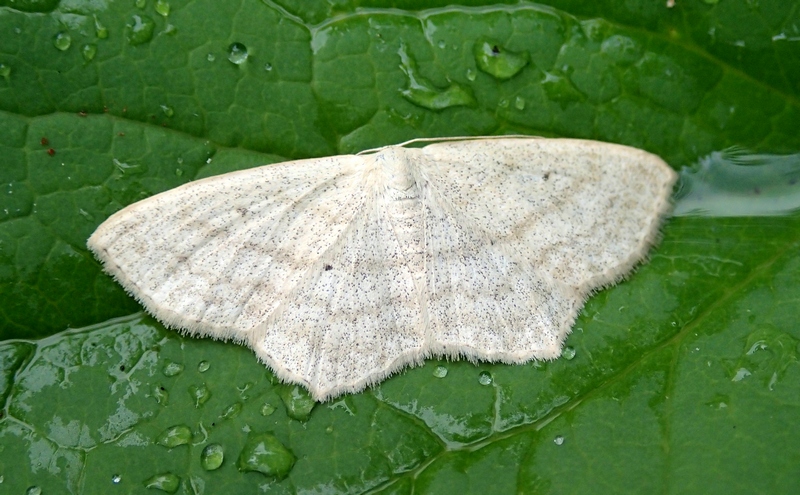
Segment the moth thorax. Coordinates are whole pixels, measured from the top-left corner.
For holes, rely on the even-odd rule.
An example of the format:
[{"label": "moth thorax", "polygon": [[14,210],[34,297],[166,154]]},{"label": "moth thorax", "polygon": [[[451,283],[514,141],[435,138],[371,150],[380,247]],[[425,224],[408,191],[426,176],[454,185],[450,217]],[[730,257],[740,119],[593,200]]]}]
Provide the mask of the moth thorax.
[{"label": "moth thorax", "polygon": [[415,180],[409,158],[413,159],[412,153],[418,150],[395,147],[388,147],[375,155],[376,165],[383,173],[386,179],[386,187],[404,192],[414,186]]}]

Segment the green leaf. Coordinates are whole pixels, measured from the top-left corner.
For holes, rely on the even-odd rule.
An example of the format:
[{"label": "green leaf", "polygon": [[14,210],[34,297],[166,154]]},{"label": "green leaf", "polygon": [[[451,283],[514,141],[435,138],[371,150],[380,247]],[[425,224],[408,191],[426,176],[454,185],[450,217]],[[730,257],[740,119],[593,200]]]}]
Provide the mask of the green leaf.
[{"label": "green leaf", "polygon": [[[249,350],[235,344],[183,337],[153,320],[105,274],[84,246],[96,225],[123,206],[197,178],[283,160],[351,152],[419,137],[513,133],[598,139],[637,146],[660,155],[676,168],[702,163],[705,156],[735,146],[769,157],[800,152],[800,5],[796,2],[633,2],[550,0],[549,5],[495,5],[473,0],[452,8],[447,1],[178,1],[0,0],[0,325],[0,486],[10,493],[138,493],[155,490],[178,493],[326,492],[441,493],[792,493],[800,488],[800,433],[793,427],[800,412],[800,235],[800,215],[735,217],[682,215],[667,222],[661,244],[631,278],[590,298],[566,344],[574,358],[516,366],[430,360],[362,393],[315,405],[298,388],[279,383]],[[798,167],[796,155],[790,168],[770,168],[780,204],[792,204]],[[765,200],[765,190],[757,185],[732,192],[724,201]]]}]

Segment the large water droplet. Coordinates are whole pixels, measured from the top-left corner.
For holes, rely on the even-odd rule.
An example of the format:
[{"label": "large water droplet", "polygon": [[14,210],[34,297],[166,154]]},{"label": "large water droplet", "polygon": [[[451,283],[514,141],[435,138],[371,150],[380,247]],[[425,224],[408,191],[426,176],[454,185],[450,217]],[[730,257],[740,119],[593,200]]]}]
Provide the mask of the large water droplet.
[{"label": "large water droplet", "polygon": [[269,403],[264,403],[261,408],[261,412],[262,416],[269,416],[273,414],[276,410],[275,406]]},{"label": "large water droplet", "polygon": [[189,387],[189,392],[193,399],[195,403],[195,407],[198,408],[202,405],[206,403],[211,397],[211,393],[209,389],[204,385],[197,386],[193,385]]},{"label": "large water droplet", "polygon": [[432,110],[441,110],[455,106],[467,106],[475,104],[475,100],[471,93],[468,89],[457,84],[453,83],[445,89],[438,88],[430,82],[419,75],[415,61],[407,54],[405,45],[401,45],[398,53],[401,59],[401,70],[406,74],[409,88],[401,90],[401,94],[409,101],[424,108]]},{"label": "large water droplet", "polygon": [[209,471],[218,469],[222,465],[224,458],[224,452],[222,446],[219,444],[209,444],[202,450],[200,461],[201,461],[201,465],[205,470]]},{"label": "large water droplet", "polygon": [[222,416],[225,419],[230,419],[234,418],[240,414],[244,405],[240,402],[236,402],[229,406],[223,411]]},{"label": "large water droplet", "polygon": [[198,371],[201,373],[207,372],[210,367],[210,363],[208,361],[202,360],[198,365]]},{"label": "large water droplet", "polygon": [[237,461],[237,467],[242,472],[259,472],[265,475],[281,480],[287,475],[293,466],[296,459],[293,453],[289,450],[272,434],[250,434]]},{"label": "large water droplet", "polygon": [[107,27],[102,24],[97,18],[98,17],[94,16],[95,32],[97,39],[104,39],[108,38],[108,31]]},{"label": "large water droplet", "polygon": [[155,28],[155,23],[153,19],[145,15],[136,14],[132,16],[131,21],[128,25],[128,41],[130,45],[137,46],[148,42],[152,39]]},{"label": "large water droplet", "polygon": [[40,495],[42,494],[42,490],[40,487],[36,486],[31,486],[26,490],[25,494],[28,495]]},{"label": "large water droplet", "polygon": [[477,76],[477,72],[475,70],[471,69],[467,69],[466,74],[466,78],[470,81],[475,81]]},{"label": "large water droplet", "polygon": [[71,45],[71,37],[68,33],[64,32],[59,32],[54,36],[53,43],[56,48],[61,51],[66,51]]},{"label": "large water droplet", "polygon": [[157,0],[155,6],[156,12],[165,17],[169,15],[170,11],[170,5],[167,1],[163,0]]},{"label": "large water droplet", "polygon": [[160,434],[156,442],[158,444],[169,448],[173,448],[182,445],[188,444],[192,438],[192,433],[190,428],[186,425],[176,425],[171,427],[170,427]]},{"label": "large water droplet", "polygon": [[316,403],[310,396],[306,390],[298,385],[284,385],[280,388],[279,395],[285,406],[287,415],[292,418],[300,421],[304,421],[308,419],[312,410]]},{"label": "large water droplet", "polygon": [[517,53],[507,50],[497,43],[484,40],[476,43],[473,52],[478,68],[498,79],[505,80],[509,79],[521,71],[528,63],[528,57],[527,52]]},{"label": "large water droplet", "polygon": [[563,350],[562,353],[562,357],[563,357],[567,360],[573,360],[576,355],[576,351],[574,347],[570,346],[566,346]]},{"label": "large water droplet", "polygon": [[[12,0],[8,1],[3,1],[1,5],[10,7],[25,13],[49,13],[59,7],[60,0]],[[19,34],[21,30],[18,27],[14,29],[15,33]],[[59,14],[65,11],[62,10]]]},{"label": "large water droplet", "polygon": [[525,99],[519,96],[518,95],[515,99],[514,105],[516,109],[520,110],[524,110],[526,103]]},{"label": "large water droplet", "polygon": [[150,478],[143,483],[145,487],[162,491],[168,493],[176,493],[180,485],[180,477],[172,473],[161,473],[163,474],[158,474]]},{"label": "large water droplet", "polygon": [[437,365],[433,373],[434,377],[441,378],[442,378],[446,377],[448,373],[448,369],[445,366],[441,365]]},{"label": "large water droplet", "polygon": [[184,365],[176,362],[168,361],[164,367],[162,371],[163,374],[168,377],[172,377],[177,375],[181,373],[184,369]]},{"label": "large water droplet", "polygon": [[2,77],[7,80],[8,80],[11,74],[11,67],[4,64],[0,63],[0,77]]},{"label": "large water droplet", "polygon": [[490,372],[486,371],[482,371],[479,375],[479,376],[478,380],[481,385],[487,386],[493,383],[493,378]]},{"label": "large water droplet", "polygon": [[249,54],[248,53],[247,48],[244,44],[237,42],[233,42],[228,48],[228,60],[236,65],[240,65],[244,63],[247,59]]},{"label": "large water droplet", "polygon": [[97,51],[97,45],[93,44],[86,44],[81,48],[81,52],[85,61],[89,62],[95,58]]}]

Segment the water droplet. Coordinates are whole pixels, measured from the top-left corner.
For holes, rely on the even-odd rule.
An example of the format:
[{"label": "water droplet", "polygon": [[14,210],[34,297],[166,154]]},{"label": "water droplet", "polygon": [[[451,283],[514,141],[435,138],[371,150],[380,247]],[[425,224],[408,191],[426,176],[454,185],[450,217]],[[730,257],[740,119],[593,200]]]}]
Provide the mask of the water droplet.
[{"label": "water droplet", "polygon": [[170,5],[167,1],[163,0],[157,0],[155,6],[156,12],[165,17],[169,15],[170,11]]},{"label": "water droplet", "polygon": [[234,418],[240,414],[244,405],[240,402],[236,402],[229,406],[223,411],[222,416],[225,419],[230,419]]},{"label": "water droplet", "polygon": [[518,95],[515,99],[514,107],[519,110],[524,110],[526,103],[525,99],[519,96]]},{"label": "water droplet", "polygon": [[222,465],[224,458],[224,454],[222,446],[219,444],[208,444],[203,450],[201,454],[201,465],[205,470],[210,471],[218,469]]},{"label": "water droplet", "polygon": [[476,43],[473,52],[478,68],[498,79],[505,80],[509,79],[521,71],[528,63],[528,57],[527,52],[517,53],[507,50],[497,43],[484,40]]},{"label": "water droplet", "polygon": [[209,400],[211,396],[210,390],[204,385],[197,386],[193,385],[189,387],[189,392],[195,402],[195,407],[198,408]]},{"label": "water droplet", "polygon": [[93,219],[93,216],[88,212],[84,210],[81,208],[80,207],[78,211],[81,216],[90,221],[94,220]]},{"label": "water droplet", "polygon": [[140,9],[144,9],[146,6],[146,0],[135,0],[135,6]]},{"label": "water droplet", "polygon": [[559,72],[556,71],[552,72],[545,72],[545,77],[541,83],[549,99],[563,103],[578,101],[582,100],[584,96],[571,82],[569,79]]},{"label": "water droplet", "polygon": [[466,74],[466,78],[470,81],[475,81],[477,76],[477,74],[475,70],[471,69],[467,69]]},{"label": "water droplet", "polygon": [[108,29],[98,20],[96,16],[94,16],[95,31],[97,39],[104,39],[108,38]]},{"label": "water droplet", "polygon": [[287,415],[292,418],[301,421],[307,420],[316,403],[310,396],[306,390],[298,385],[283,385],[279,391],[279,395],[285,406]]},{"label": "water droplet", "polygon": [[71,37],[68,33],[64,32],[60,32],[55,35],[53,43],[56,48],[61,51],[66,51],[71,45]]},{"label": "water droplet", "polygon": [[163,367],[162,373],[168,377],[172,377],[178,375],[184,370],[184,366],[182,364],[170,361]]},{"label": "water droplet", "polygon": [[174,111],[172,107],[165,105],[161,104],[160,107],[163,112],[167,117],[171,117],[174,115]]},{"label": "water droplet", "polygon": [[170,35],[174,35],[177,34],[178,30],[176,26],[170,23],[166,25],[164,30],[164,34]]},{"label": "water droplet", "polygon": [[249,396],[246,392],[251,389],[254,385],[252,382],[246,382],[240,387],[237,386],[236,388],[240,395],[240,397],[244,400],[248,400]]},{"label": "water droplet", "polygon": [[176,425],[166,429],[157,439],[155,443],[169,448],[173,448],[182,445],[188,444],[192,438],[192,433],[190,428],[186,425]]},{"label": "water droplet", "polygon": [[148,42],[152,39],[155,28],[155,21],[148,16],[135,14],[131,19],[131,23],[127,24],[128,30],[128,41],[131,46],[137,46]]},{"label": "water droplet", "polygon": [[707,405],[713,408],[718,409],[723,409],[727,408],[730,401],[729,396],[721,394],[716,394],[711,400],[705,403]]},{"label": "water droplet", "polygon": [[269,416],[273,414],[276,410],[276,407],[269,403],[264,403],[261,409],[261,412],[262,416]]},{"label": "water droplet", "polygon": [[499,101],[498,106],[501,108],[507,108],[509,105],[509,100],[504,98]]},{"label": "water droplet", "polygon": [[237,65],[241,65],[247,60],[248,56],[248,52],[246,47],[243,43],[235,42],[228,47],[228,60],[233,63]]},{"label": "water droplet", "polygon": [[289,450],[274,436],[266,433],[262,434],[249,435],[247,440],[237,461],[237,466],[240,472],[259,472],[267,476],[281,480],[287,475],[293,466],[296,459],[293,453]]},{"label": "water droplet", "polygon": [[429,110],[441,110],[455,106],[469,106],[475,104],[475,100],[471,93],[468,89],[457,84],[453,83],[445,89],[438,88],[418,74],[415,61],[407,54],[405,45],[401,45],[398,53],[401,59],[401,70],[407,75],[408,88],[400,91],[402,95],[411,102]]},{"label": "water droplet", "polygon": [[97,51],[97,45],[93,44],[86,44],[81,48],[81,52],[85,61],[88,62],[94,59],[96,55]]},{"label": "water droplet", "polygon": [[178,489],[180,485],[180,477],[172,473],[164,473],[155,475],[144,482],[144,487],[160,490],[167,493],[175,493]]},{"label": "water droplet", "polygon": [[163,386],[157,385],[153,385],[152,395],[156,400],[158,404],[166,405],[168,401],[169,394]]},{"label": "water droplet", "polygon": [[736,373],[732,379],[732,381],[737,382],[738,382],[749,376],[752,374],[748,369],[744,368],[739,368],[736,372]]},{"label": "water droplet", "polygon": [[0,77],[2,77],[7,80],[8,80],[11,74],[11,67],[4,64],[0,63]]},{"label": "water droplet", "polygon": [[112,159],[115,166],[122,174],[127,175],[136,175],[141,174],[147,171],[147,167],[142,164],[131,164],[120,161],[116,159]]},{"label": "water droplet", "polygon": [[554,443],[559,446],[563,444],[564,442],[564,437],[561,435],[557,435],[554,439]]},{"label": "water droplet", "polygon": [[445,49],[447,45],[446,44],[443,40],[440,40],[437,44],[438,48],[443,49]]},{"label": "water droplet", "polygon": [[789,367],[799,362],[798,350],[800,350],[800,341],[790,334],[782,331],[773,325],[758,325],[756,329],[748,335],[744,348],[744,354],[732,368],[738,369],[732,380],[737,382],[751,375],[759,377],[769,390],[773,390],[778,382],[785,374]]},{"label": "water droplet", "polygon": [[481,385],[487,386],[491,384],[492,384],[493,380],[492,374],[487,371],[482,371],[479,375],[479,376],[478,380]]},{"label": "water droplet", "polygon": [[117,474],[113,474],[111,480],[113,484],[119,484],[122,480],[122,479],[121,475]]},{"label": "water droplet", "polygon": [[600,50],[614,62],[623,66],[631,64],[638,60],[642,55],[642,50],[639,44],[634,40],[626,36],[616,35],[612,35],[603,41],[601,45]]},{"label": "water droplet", "polygon": [[264,66],[265,71],[270,72],[268,71],[272,71],[273,67],[271,63],[266,63]]},{"label": "water droplet", "polygon": [[562,352],[562,356],[567,360],[572,360],[576,355],[576,351],[574,347],[570,346],[566,346],[563,350]]},{"label": "water droplet", "polygon": [[210,62],[214,62],[216,58],[212,53],[208,53],[206,59]]},{"label": "water droplet", "polygon": [[31,486],[25,491],[26,495],[40,495],[42,494],[42,490],[40,487],[36,486]]},{"label": "water droplet", "polygon": [[184,173],[184,171],[182,169],[178,168],[176,168],[175,173],[176,176],[181,177]]},{"label": "water droplet", "polygon": [[448,373],[448,369],[445,366],[441,365],[437,365],[433,372],[434,377],[441,378],[442,378],[446,377]]},{"label": "water droplet", "polygon": [[198,365],[198,371],[201,373],[207,372],[210,367],[210,363],[208,361],[202,360]]}]

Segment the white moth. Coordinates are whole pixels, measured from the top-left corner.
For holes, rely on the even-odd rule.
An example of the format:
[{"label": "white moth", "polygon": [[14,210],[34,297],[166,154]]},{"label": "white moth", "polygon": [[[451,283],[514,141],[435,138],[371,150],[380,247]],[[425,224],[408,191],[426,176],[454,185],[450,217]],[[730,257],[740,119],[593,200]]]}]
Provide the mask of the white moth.
[{"label": "white moth", "polygon": [[362,389],[411,364],[418,364],[430,356],[513,363],[556,358],[586,298],[597,289],[620,281],[646,254],[670,205],[670,194],[677,174],[658,157],[637,149],[592,141],[511,137],[439,142],[422,148],[386,147],[367,154],[299,160],[231,173],[192,182],[126,207],[99,226],[87,243],[107,271],[157,319],[186,333],[238,342],[248,346],[283,380],[304,385],[317,401]]}]

